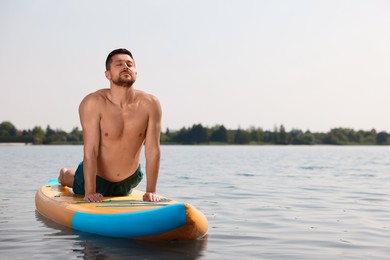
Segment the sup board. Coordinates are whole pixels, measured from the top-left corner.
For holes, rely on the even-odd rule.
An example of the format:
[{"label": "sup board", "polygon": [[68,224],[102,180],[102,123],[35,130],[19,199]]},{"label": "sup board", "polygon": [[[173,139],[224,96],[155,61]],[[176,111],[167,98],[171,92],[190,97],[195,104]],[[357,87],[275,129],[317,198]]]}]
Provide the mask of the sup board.
[{"label": "sup board", "polygon": [[133,190],[128,196],[112,197],[104,197],[103,201],[99,203],[95,203],[85,202],[82,195],[74,194],[71,188],[59,184],[57,179],[52,179],[38,189],[36,193],[35,200],[36,207],[39,213],[45,217],[64,226],[81,231],[105,236],[126,238],[148,240],[180,240],[197,239],[201,238],[207,234],[208,222],[204,214],[188,203],[179,202],[163,197],[160,202],[151,202],[143,201],[142,197],[144,193],[138,190]]}]

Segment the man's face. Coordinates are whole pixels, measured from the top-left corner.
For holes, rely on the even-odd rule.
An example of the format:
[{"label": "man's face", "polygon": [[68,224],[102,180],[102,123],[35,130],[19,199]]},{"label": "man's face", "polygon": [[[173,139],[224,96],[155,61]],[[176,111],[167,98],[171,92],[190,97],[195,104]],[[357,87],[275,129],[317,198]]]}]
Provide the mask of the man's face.
[{"label": "man's face", "polygon": [[135,67],[134,61],[133,60],[129,55],[125,54],[117,54],[112,57],[112,61],[110,65],[109,70],[106,71],[106,77],[110,80],[115,84],[119,86],[127,87],[131,87],[134,83],[136,81],[137,73]]}]

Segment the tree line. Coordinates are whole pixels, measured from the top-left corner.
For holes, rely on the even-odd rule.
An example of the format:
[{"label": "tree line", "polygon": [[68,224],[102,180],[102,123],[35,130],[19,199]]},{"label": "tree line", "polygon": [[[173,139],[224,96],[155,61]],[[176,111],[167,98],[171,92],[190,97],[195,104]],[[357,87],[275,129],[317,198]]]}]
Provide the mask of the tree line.
[{"label": "tree line", "polygon": [[[161,133],[161,144],[185,144],[189,145],[198,144],[230,144],[245,145],[249,144],[258,145],[359,145],[390,145],[390,134],[384,131],[378,132],[374,129],[368,131],[349,129],[351,128],[334,128],[327,132],[313,132],[294,129],[287,131],[283,125],[277,126],[271,131],[253,127],[246,129],[239,128],[234,130],[227,129],[222,125],[216,125],[212,127],[205,127],[201,124],[195,124],[189,128],[184,127],[177,131],[173,131],[169,129]],[[12,142],[42,144],[83,144],[83,138],[82,131],[76,127],[69,132],[66,132],[60,129],[53,129],[48,125],[45,130],[39,126],[26,130],[18,130],[10,121],[5,121],[0,124],[0,142]]]},{"label": "tree line", "polygon": [[5,121],[0,124],[0,142],[7,143],[22,143],[45,144],[82,144],[83,140],[82,131],[76,127],[70,132],[66,132],[60,129],[52,129],[49,125],[44,130],[41,126],[36,126],[32,129],[24,130],[18,130],[10,121]]}]

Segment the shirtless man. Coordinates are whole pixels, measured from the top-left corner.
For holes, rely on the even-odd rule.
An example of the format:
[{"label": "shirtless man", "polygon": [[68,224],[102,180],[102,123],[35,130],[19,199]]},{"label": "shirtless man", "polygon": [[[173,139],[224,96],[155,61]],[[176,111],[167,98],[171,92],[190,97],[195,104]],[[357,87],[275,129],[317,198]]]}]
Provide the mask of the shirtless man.
[{"label": "shirtless man", "polygon": [[84,200],[90,202],[101,202],[104,196],[120,196],[128,194],[142,179],[143,174],[140,168],[140,155],[143,144],[145,145],[146,171],[147,184],[143,199],[147,201],[159,201],[160,197],[156,193],[156,189],[160,163],[160,150],[161,108],[158,100],[153,96],[142,91],[134,89],[133,85],[137,77],[136,67],[131,53],[125,49],[116,49],[107,56],[105,76],[110,82],[110,89],[102,89],[88,95],[82,100],[79,109],[80,119],[83,131],[84,143],[84,153],[83,162],[78,166],[77,170],[62,168],[58,179],[61,185],[72,187],[75,193],[84,195]]}]

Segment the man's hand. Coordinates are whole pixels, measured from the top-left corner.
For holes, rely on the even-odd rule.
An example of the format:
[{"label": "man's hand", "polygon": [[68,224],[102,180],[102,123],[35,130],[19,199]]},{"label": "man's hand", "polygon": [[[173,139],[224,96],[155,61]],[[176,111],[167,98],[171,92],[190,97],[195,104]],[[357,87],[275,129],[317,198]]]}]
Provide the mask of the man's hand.
[{"label": "man's hand", "polygon": [[143,195],[143,199],[144,201],[155,202],[159,202],[160,200],[160,196],[154,193],[148,192],[147,192]]},{"label": "man's hand", "polygon": [[103,196],[99,193],[89,193],[91,194],[86,194],[84,198],[85,201],[90,202],[101,202],[103,200]]}]

